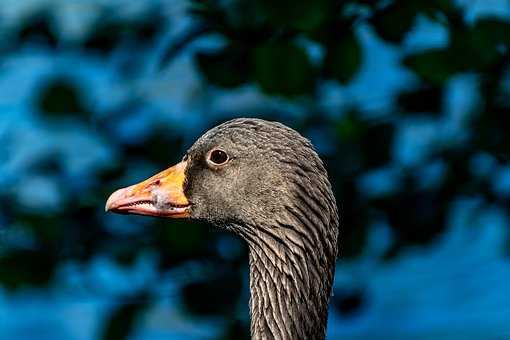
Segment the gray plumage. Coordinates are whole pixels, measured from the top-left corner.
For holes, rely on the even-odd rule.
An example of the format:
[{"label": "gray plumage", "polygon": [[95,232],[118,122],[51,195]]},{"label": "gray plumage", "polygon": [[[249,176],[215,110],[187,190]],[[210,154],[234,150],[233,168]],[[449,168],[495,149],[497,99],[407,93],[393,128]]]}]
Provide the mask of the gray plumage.
[{"label": "gray plumage", "polygon": [[[191,203],[191,218],[206,220],[216,225],[234,232],[246,240],[249,246],[251,333],[253,339],[323,339],[325,335],[328,305],[335,268],[339,220],[335,199],[323,163],[308,140],[295,131],[279,123],[255,119],[240,118],[226,122],[208,131],[189,149],[185,157],[188,161],[186,173],[185,193]],[[207,154],[216,147],[224,151],[231,157],[227,165],[213,169],[207,165]]]}]

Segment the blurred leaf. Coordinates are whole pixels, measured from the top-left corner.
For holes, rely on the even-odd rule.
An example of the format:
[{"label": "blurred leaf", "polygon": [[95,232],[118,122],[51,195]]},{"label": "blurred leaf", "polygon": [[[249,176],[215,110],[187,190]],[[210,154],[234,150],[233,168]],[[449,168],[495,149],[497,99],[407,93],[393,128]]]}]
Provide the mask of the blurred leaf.
[{"label": "blurred leaf", "polygon": [[507,118],[510,114],[510,107],[506,106],[493,106],[485,109],[484,112],[473,120],[472,125],[476,130],[476,132],[473,136],[473,140],[474,144],[483,150],[488,152],[498,158],[502,155],[508,156],[510,148],[510,134],[507,132],[510,131],[510,124]]},{"label": "blurred leaf", "polygon": [[310,93],[314,87],[314,71],[306,53],[303,49],[290,43],[270,43],[257,47],[252,55],[255,73],[254,77],[264,91],[271,94],[278,94],[290,96]]},{"label": "blurred leaf", "polygon": [[358,118],[356,113],[348,113],[337,122],[336,126],[337,132],[341,139],[347,141],[356,141],[361,138],[365,128],[365,124]]},{"label": "blurred leaf", "polygon": [[65,236],[63,244],[59,248],[59,253],[64,257],[69,257],[84,262],[88,261],[98,253],[106,248],[105,252],[109,253],[111,250],[109,246],[109,242],[113,242],[112,237],[103,227],[102,221],[98,217],[98,213],[103,214],[105,210],[101,209],[104,204],[105,196],[98,201],[84,201],[85,195],[76,195],[65,211],[65,215],[61,218],[67,222],[65,229]]},{"label": "blurred leaf", "polygon": [[121,178],[125,175],[126,169],[126,164],[115,162],[116,163],[111,162],[111,163],[105,165],[105,167],[101,168],[99,173],[97,174],[99,178],[101,183],[111,183],[115,180]]},{"label": "blurred leaf", "polygon": [[189,10],[190,14],[191,14],[208,26],[218,31],[223,32],[228,25],[225,11],[220,2],[213,0],[190,0]]},{"label": "blurred leaf", "polygon": [[207,26],[203,25],[196,25],[198,26],[193,26],[179,37],[176,39],[172,39],[172,43],[167,46],[161,54],[162,55],[161,59],[159,63],[159,67],[162,68],[170,63],[176,55],[177,55],[182,51],[190,44],[207,33],[211,31]]},{"label": "blurred leaf", "polygon": [[192,221],[171,221],[171,223],[167,220],[155,220],[153,226],[155,233],[155,238],[154,242],[161,254],[161,259],[160,264],[162,268],[171,268],[184,262],[191,259],[211,259],[214,255],[214,234],[210,232],[210,226],[203,223]]},{"label": "blurred leaf", "polygon": [[424,191],[413,191],[409,189],[414,187],[410,182],[403,186],[406,189],[399,193],[392,196],[375,200],[374,206],[382,209],[386,214],[389,224],[396,234],[397,244],[402,243],[406,245],[413,244],[427,244],[435,238],[445,227],[445,220],[446,214],[451,197],[447,196],[440,192]]},{"label": "blurred leaf", "polygon": [[243,322],[239,320],[231,320],[226,328],[226,332],[222,335],[220,339],[223,340],[231,340],[250,339],[250,325],[245,322]]},{"label": "blurred leaf", "polygon": [[445,17],[449,19],[451,24],[457,23],[456,20],[462,20],[463,12],[462,14],[462,9],[457,2],[449,0],[414,0],[415,4],[421,12],[433,19],[443,22]]},{"label": "blurred leaf", "polygon": [[144,242],[144,234],[133,238],[125,238],[123,239],[119,238],[112,244],[107,248],[115,260],[117,264],[128,268],[133,266],[133,265],[138,258],[141,249],[140,243]]},{"label": "blurred leaf", "polygon": [[235,87],[243,84],[249,81],[250,74],[247,51],[238,45],[229,45],[221,50],[213,53],[198,53],[196,56],[196,60],[199,68],[210,83],[224,87]]},{"label": "blurred leaf", "polygon": [[51,154],[45,155],[45,157],[41,159],[37,162],[34,167],[35,167],[38,173],[50,175],[59,174],[63,173],[62,172],[63,166],[60,157],[58,157],[58,154],[55,153]]},{"label": "blurred leaf", "polygon": [[87,114],[87,110],[83,101],[81,93],[74,83],[67,79],[61,78],[56,78],[47,82],[38,95],[37,106],[42,113],[53,116],[71,115],[76,113],[81,114]]},{"label": "blurred leaf", "polygon": [[368,125],[363,138],[361,140],[362,155],[365,161],[365,168],[373,168],[381,166],[387,163],[391,159],[391,155],[394,132],[395,128],[393,124],[384,122],[379,122],[375,124],[373,123]]},{"label": "blurred leaf", "polygon": [[159,10],[154,10],[151,14],[137,20],[132,19],[126,20],[114,20],[104,17],[100,19],[97,25],[93,26],[94,30],[82,43],[84,48],[106,54],[110,53],[123,43],[130,43],[137,46],[138,50],[151,43],[164,27],[165,23],[164,18]]},{"label": "blurred leaf", "polygon": [[130,297],[126,297],[129,301],[120,305],[110,316],[106,323],[101,338],[105,340],[120,340],[127,339],[136,325],[137,320],[138,320],[143,312],[147,309],[148,301],[148,295],[144,293]]},{"label": "blurred leaf", "polygon": [[50,216],[41,214],[29,213],[17,213],[16,219],[24,228],[30,231],[31,235],[35,237],[37,242],[49,247],[55,247],[61,239],[63,235],[63,231],[65,230],[65,223],[61,216],[55,214]]},{"label": "blurred leaf", "polygon": [[45,285],[50,281],[56,268],[58,259],[52,253],[49,249],[41,249],[37,250],[13,250],[0,254],[0,285],[10,289],[14,289],[32,285],[36,286]]},{"label": "blurred leaf", "polygon": [[510,44],[510,21],[494,18],[482,18],[477,21],[473,29],[474,39],[480,44],[485,44],[489,46],[494,46],[498,44]]},{"label": "blurred leaf", "polygon": [[353,32],[351,31],[337,39],[335,44],[327,47],[324,63],[324,67],[326,74],[330,75],[341,83],[344,84],[348,83],[353,78],[360,68],[362,61],[362,50],[361,46]]},{"label": "blurred leaf", "polygon": [[[448,160],[448,166],[447,171],[442,182],[442,186],[438,188],[435,194],[445,202],[450,202],[457,195],[475,196],[482,194],[478,187],[473,187],[474,182],[472,176],[469,165],[471,156],[474,150],[460,148],[458,149],[445,150],[437,155],[440,157]],[[441,209],[445,209],[442,206]]]},{"label": "blurred leaf", "polygon": [[100,26],[96,28],[96,31],[89,36],[87,38],[83,43],[84,48],[92,50],[103,53],[109,53],[120,43],[121,37],[119,29],[116,25],[110,24],[111,25]]},{"label": "blurred leaf", "polygon": [[201,223],[186,221],[182,222],[178,221],[170,223],[163,221],[160,230],[162,233],[160,236],[167,246],[173,251],[180,254],[196,254],[197,250],[207,243],[208,235],[208,226]]},{"label": "blurred leaf", "polygon": [[198,315],[227,314],[231,314],[235,312],[237,302],[240,296],[243,285],[243,281],[236,271],[225,271],[220,277],[214,278],[206,281],[196,282],[185,285],[182,291],[183,300],[185,305],[190,312]]},{"label": "blurred leaf", "polygon": [[406,57],[402,63],[409,68],[425,80],[433,84],[440,84],[447,80],[454,74],[458,72],[459,68],[451,62],[449,52],[444,49],[430,49],[425,51],[416,53]]},{"label": "blurred leaf", "polygon": [[409,56],[404,59],[404,64],[415,72],[425,80],[434,84],[440,84],[456,73],[461,72],[490,70],[490,67],[505,59],[504,53],[510,46],[510,23],[496,20],[485,19],[479,21],[472,27],[453,27],[450,33],[450,45],[444,49],[432,49],[414,54]]},{"label": "blurred leaf", "polygon": [[276,26],[280,26],[292,28],[305,31],[309,31],[313,30],[321,25],[331,13],[330,10],[330,6],[331,2],[327,0],[304,0],[300,1],[282,0],[277,1],[263,0],[257,1],[257,3],[263,16]]},{"label": "blurred leaf", "polygon": [[412,1],[406,1],[404,2],[394,2],[379,11],[372,17],[371,22],[378,34],[385,40],[395,43],[400,43],[411,28],[414,22],[417,10]]},{"label": "blurred leaf", "polygon": [[[135,159],[138,157],[152,162],[162,170],[179,161],[182,156],[181,151],[182,153],[184,147],[183,142],[183,136],[177,132],[170,130],[167,128],[153,128],[149,137],[139,143],[126,145],[124,149],[124,154]],[[171,146],[171,152],[169,152],[169,146]]]},{"label": "blurred leaf", "polygon": [[497,62],[502,56],[504,51],[510,47],[510,23],[502,21],[490,19],[484,19],[476,22],[474,26],[466,29],[451,29],[451,36],[450,51],[452,60],[458,68],[464,70],[482,70]]},{"label": "blurred leaf", "polygon": [[394,127],[392,123],[380,122],[375,123],[360,119],[356,113],[351,113],[346,115],[336,123],[336,130],[345,146],[344,148],[352,150],[360,157],[362,157],[363,166],[367,168],[377,167],[382,165],[390,160],[391,148],[394,132]]},{"label": "blurred leaf", "polygon": [[19,28],[17,36],[19,43],[24,43],[29,42],[34,43],[41,43],[49,47],[54,48],[58,47],[58,38],[54,32],[54,28],[52,24],[52,19],[49,13],[43,12],[41,13],[37,13],[28,18],[24,20],[22,26]]},{"label": "blurred leaf", "polygon": [[353,317],[359,314],[365,305],[366,303],[366,297],[362,290],[358,290],[350,291],[337,289],[332,296],[331,303],[335,306],[342,316],[347,317]]},{"label": "blurred leaf", "polygon": [[438,115],[441,114],[442,94],[442,90],[440,87],[430,86],[426,86],[413,90],[404,92],[399,95],[397,99],[399,105],[404,111],[409,112],[414,112],[423,113],[425,112]]},{"label": "blurred leaf", "polygon": [[343,155],[336,155],[336,161],[331,160],[327,162],[328,168],[328,173],[332,174],[331,179],[333,185],[333,189],[336,197],[349,197],[349,199],[337,203],[339,209],[342,213],[342,225],[344,226],[342,230],[342,237],[338,239],[338,246],[342,258],[352,258],[361,255],[365,245],[367,238],[369,219],[368,221],[367,207],[355,185],[355,176],[353,172],[345,173],[343,165],[344,160]]}]

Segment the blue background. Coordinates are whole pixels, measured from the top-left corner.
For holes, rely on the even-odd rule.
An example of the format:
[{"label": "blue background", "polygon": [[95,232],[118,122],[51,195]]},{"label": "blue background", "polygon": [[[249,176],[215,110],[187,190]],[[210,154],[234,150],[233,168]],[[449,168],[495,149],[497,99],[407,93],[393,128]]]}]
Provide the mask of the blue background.
[{"label": "blue background", "polygon": [[[262,49],[265,40],[249,36],[247,26],[257,31],[260,17],[243,16],[235,1],[218,2],[219,9],[239,36],[234,37],[205,10],[208,2],[170,0],[116,1],[3,0],[0,7],[0,339],[235,339],[247,335],[249,290],[246,246],[234,236],[203,225],[103,213],[104,202],[113,189],[138,181],[176,162],[197,137],[217,123],[234,117],[249,116],[282,121],[310,138],[327,164],[341,213],[340,249],[328,328],[330,339],[510,339],[510,307],[509,224],[510,172],[508,132],[504,121],[509,111],[510,86],[509,39],[510,4],[505,0],[438,2],[437,9],[403,9],[406,2],[353,1],[342,4],[340,23],[348,23],[349,37],[316,38],[323,15],[309,17],[318,7],[305,1],[305,7],[281,16],[280,7],[261,0],[261,18],[268,18],[269,36],[290,32]],[[336,39],[344,42],[337,57],[327,58]],[[502,23],[483,31],[476,24],[484,20]],[[443,3],[451,4],[457,16],[443,14]],[[228,54],[235,50],[253,54],[251,59]],[[449,50],[446,60],[427,52]],[[213,57],[226,46],[233,46],[230,52]],[[456,41],[458,31],[466,34]]]}]

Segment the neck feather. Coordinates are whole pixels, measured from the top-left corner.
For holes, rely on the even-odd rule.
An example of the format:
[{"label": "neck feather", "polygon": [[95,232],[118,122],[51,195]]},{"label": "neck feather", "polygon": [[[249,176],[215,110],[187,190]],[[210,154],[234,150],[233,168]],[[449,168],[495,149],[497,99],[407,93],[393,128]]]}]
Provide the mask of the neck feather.
[{"label": "neck feather", "polygon": [[250,289],[251,333],[253,339],[324,339],[326,329],[328,310],[328,305],[334,273],[334,267],[336,256],[336,241],[334,245],[327,242],[327,235],[316,234],[317,238],[302,231],[308,228],[317,226],[308,226],[295,222],[291,224],[279,223],[274,226],[242,228],[246,230],[257,231],[245,236],[249,244],[250,278]]},{"label": "neck feather", "polygon": [[339,221],[336,202],[322,162],[309,143],[298,138],[297,143],[285,153],[276,152],[277,162],[285,175],[274,187],[282,187],[286,189],[273,195],[279,200],[267,206],[263,213],[251,214],[251,219],[243,218],[243,224],[233,228],[249,243],[250,277],[250,286],[251,334],[253,339],[304,339],[319,340],[325,338],[329,301],[336,262]]}]

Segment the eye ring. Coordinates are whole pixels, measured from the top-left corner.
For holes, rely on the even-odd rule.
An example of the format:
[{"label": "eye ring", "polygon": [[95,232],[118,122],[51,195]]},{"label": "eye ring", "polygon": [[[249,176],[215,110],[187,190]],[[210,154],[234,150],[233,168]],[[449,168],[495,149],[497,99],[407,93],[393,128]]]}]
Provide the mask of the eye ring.
[{"label": "eye ring", "polygon": [[231,159],[228,155],[224,150],[220,149],[212,149],[208,154],[207,158],[207,162],[211,165],[215,167],[225,165]]}]

